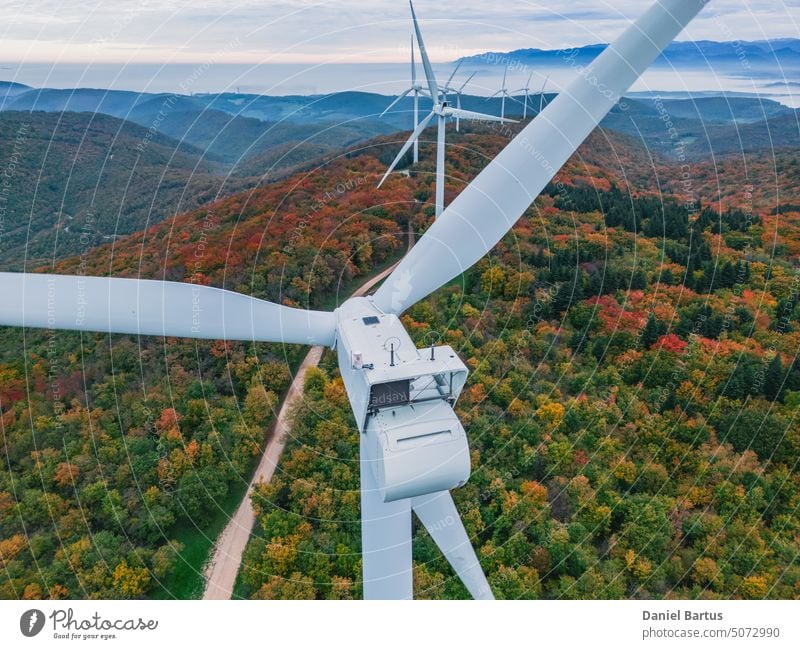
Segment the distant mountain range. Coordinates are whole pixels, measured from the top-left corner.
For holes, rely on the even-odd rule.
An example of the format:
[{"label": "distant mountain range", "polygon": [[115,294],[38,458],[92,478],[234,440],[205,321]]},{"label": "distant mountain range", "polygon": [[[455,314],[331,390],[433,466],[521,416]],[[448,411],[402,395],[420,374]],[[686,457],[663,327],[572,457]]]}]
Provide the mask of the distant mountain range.
[{"label": "distant mountain range", "polygon": [[[11,159],[19,129],[25,124],[24,152],[16,167],[15,186],[20,189],[9,202],[0,255],[0,262],[20,264],[26,255],[33,264],[80,251],[85,244],[84,229],[91,228],[93,243],[132,232],[223,195],[258,185],[354,151],[378,137],[411,129],[413,100],[406,97],[381,119],[381,113],[395,97],[363,92],[346,92],[317,96],[266,96],[230,93],[189,95],[157,94],[96,89],[36,89],[18,83],[0,82],[0,160]],[[701,96],[688,99],[665,96],[626,97],[623,105],[613,110],[600,126],[632,137],[646,145],[655,156],[674,157],[677,146],[688,159],[791,147],[800,148],[800,118],[796,110],[762,97]],[[500,114],[500,99],[465,95],[461,103],[466,110]],[[506,114],[516,119],[523,115],[523,96],[506,103]],[[530,98],[528,117],[535,116],[539,95]],[[396,149],[394,145],[383,149],[389,163]],[[674,125],[674,132],[665,126],[665,117]],[[552,102],[556,95],[546,93],[546,103]]]},{"label": "distant mountain range", "polygon": [[[319,154],[340,149],[377,135],[395,132],[405,127],[407,120],[405,115],[394,113],[383,119],[377,119],[388,103],[384,95],[353,92],[322,96],[279,96],[241,95],[230,93],[193,95],[158,94],[86,88],[72,89],[36,89],[20,84],[0,82],[0,111],[26,111],[96,113],[119,118],[156,131],[175,140],[201,149],[209,160],[233,166],[232,173],[239,175],[279,175],[295,161],[294,148],[314,151]],[[256,169],[246,161],[266,157],[272,163]],[[287,155],[275,156],[277,150],[285,151]]]},{"label": "distant mountain range", "polygon": [[[660,55],[654,65],[682,68],[691,67],[727,67],[734,65],[752,69],[765,67],[800,68],[800,39],[785,38],[761,41],[729,41],[723,42],[705,41],[674,42]],[[532,48],[515,50],[508,52],[488,52],[459,59],[472,65],[510,65],[517,67],[522,65],[565,66],[576,64],[587,64],[606,48],[607,44],[593,44],[587,46],[554,50],[545,50]]]},{"label": "distant mountain range", "polygon": [[[0,111],[105,114],[155,131],[179,145],[188,146],[199,152],[206,161],[221,165],[234,176],[259,176],[267,180],[276,178],[294,170],[310,160],[339,152],[374,137],[412,128],[413,99],[407,97],[399,101],[393,110],[381,117],[381,113],[394,98],[374,93],[348,92],[311,96],[270,96],[229,93],[186,95],[95,89],[36,89],[16,83],[0,82]],[[729,131],[738,143],[737,127],[745,124],[759,124],[782,117],[786,133],[778,133],[777,143],[792,142],[796,135],[797,111],[778,102],[756,96],[737,96],[702,93],[689,99],[664,93],[656,107],[657,92],[625,99],[626,110],[613,112],[603,124],[636,137],[645,132],[655,147],[665,132],[659,111],[663,111],[695,141],[702,139],[711,123]],[[461,103],[466,110],[500,114],[500,99],[465,95]],[[507,116],[522,117],[523,96],[506,103]],[[534,114],[539,102],[536,94],[529,103],[529,115]],[[690,153],[703,156],[710,151],[710,144]],[[729,148],[724,138],[717,142],[725,151]],[[780,41],[788,45],[800,47],[799,41]],[[765,137],[759,136],[752,141],[764,145]],[[689,44],[679,43],[676,51],[687,49]],[[754,144],[746,140],[742,146],[750,150]],[[546,92],[546,103],[556,96]],[[592,48],[582,48],[583,55]]]}]

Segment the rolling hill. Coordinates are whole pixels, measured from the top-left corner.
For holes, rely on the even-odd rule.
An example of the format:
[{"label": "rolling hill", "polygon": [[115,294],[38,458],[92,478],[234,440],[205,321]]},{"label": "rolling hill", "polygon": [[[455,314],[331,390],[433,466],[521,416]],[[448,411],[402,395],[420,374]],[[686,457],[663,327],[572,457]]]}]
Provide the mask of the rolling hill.
[{"label": "rolling hill", "polygon": [[[208,160],[225,166],[229,174],[240,177],[259,177],[269,181],[288,174],[322,156],[327,156],[380,135],[412,127],[412,99],[406,97],[382,118],[378,117],[394,98],[365,92],[345,92],[315,96],[266,96],[228,93],[188,95],[78,89],[71,90],[15,88],[1,106],[7,110],[24,110],[96,112],[128,120],[203,151]],[[772,100],[754,97],[700,96],[688,100],[667,97],[628,98],[606,118],[602,126],[645,139],[650,146],[662,153],[673,153],[677,142],[682,146],[682,154],[691,159],[758,150],[768,146],[793,147],[800,141],[797,111]],[[466,95],[462,99],[464,109],[499,114],[500,99]],[[506,104],[507,116],[522,117],[522,96]],[[676,136],[665,125],[667,120],[676,127]],[[532,97],[531,107],[538,107],[538,98]],[[589,56],[596,52],[590,48],[581,55]],[[546,94],[547,102],[555,96]]]},{"label": "rolling hill", "polygon": [[[147,127],[156,122],[160,133],[203,150],[208,158],[229,165],[232,174],[240,176],[283,173],[293,164],[281,164],[278,152],[295,145],[300,147],[314,146],[315,156],[337,151],[380,134],[395,131],[391,125],[374,120],[353,120],[343,123],[316,121],[301,123],[290,121],[276,122],[230,114],[213,108],[192,109],[185,105],[171,105],[166,111],[162,101],[151,100],[135,108],[126,119]],[[265,156],[275,161],[269,166],[259,165],[257,158]]]},{"label": "rolling hill", "polygon": [[2,234],[0,241],[0,262],[8,269],[37,266],[51,259],[78,253],[96,244],[140,230],[150,224],[246,186],[246,180],[229,180],[220,174],[221,168],[205,159],[201,150],[182,144],[134,124],[100,114],[80,113],[8,112],[0,112],[0,163],[8,173],[3,189]]}]

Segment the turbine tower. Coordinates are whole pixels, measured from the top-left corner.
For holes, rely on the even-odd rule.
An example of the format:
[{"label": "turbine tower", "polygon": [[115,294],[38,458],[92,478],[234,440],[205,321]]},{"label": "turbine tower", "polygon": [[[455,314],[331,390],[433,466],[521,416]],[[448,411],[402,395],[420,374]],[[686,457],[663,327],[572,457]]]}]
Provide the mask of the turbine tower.
[{"label": "turbine tower", "polygon": [[429,92],[434,102],[433,108],[427,117],[422,120],[406,142],[378,184],[379,188],[399,163],[410,147],[417,142],[419,137],[435,116],[437,120],[437,150],[436,173],[435,206],[436,219],[441,215],[444,209],[445,132],[447,117],[453,117],[463,119],[479,121],[512,121],[490,115],[449,107],[446,95],[437,83],[424,43],[411,0],[409,0],[414,28],[416,35]]},{"label": "turbine tower", "polygon": [[543,83],[540,93],[539,113],[540,115],[544,108],[545,96],[545,89],[547,84],[549,80],[549,75],[547,75]]},{"label": "turbine tower", "polygon": [[507,88],[507,78],[508,66],[505,67],[502,85],[501,89],[496,92],[486,99],[486,100],[499,96],[501,97],[501,119],[505,118],[505,110],[506,98],[509,98],[515,101],[513,97],[509,92]]},{"label": "turbine tower", "polygon": [[530,93],[530,82],[533,75],[532,71],[528,78],[524,87],[519,89],[511,92],[524,93],[524,100],[523,119],[527,119],[527,115],[528,105]]},{"label": "turbine tower", "polygon": [[[524,102],[523,119],[527,119],[527,113],[530,96],[530,82],[534,73],[531,72],[524,87],[514,91],[516,93],[524,93]],[[549,79],[549,75],[545,77],[540,94],[539,110],[537,114],[542,112],[544,105],[544,90]],[[518,100],[517,100],[512,97],[516,102]]]},{"label": "turbine tower", "polygon": [[[461,98],[464,93],[463,92],[465,88],[475,75],[475,71],[457,88],[451,85],[454,77],[461,64],[461,60],[459,62],[448,80],[447,84],[442,89],[446,96],[452,93],[456,96],[456,107],[459,111],[461,108]],[[460,117],[456,115],[456,131],[460,132]]]},{"label": "turbine tower", "polygon": [[[471,469],[467,436],[453,409],[467,379],[467,368],[449,346],[418,350],[398,317],[406,310],[473,266],[510,230],[552,178],[635,81],[705,5],[708,0],[658,0],[615,41],[546,108],[547,119],[533,119],[450,204],[372,297],[350,298],[332,313],[287,307],[218,288],[166,281],[0,272],[0,325],[158,336],[326,345],[334,347],[360,436],[363,590],[366,599],[410,599],[412,595],[411,511],[415,513],[474,598],[492,599],[492,593],[449,491],[466,483]],[[532,145],[548,164],[534,163]],[[429,82],[433,79],[427,57],[423,57]],[[432,82],[431,95],[438,98],[439,90]]]},{"label": "turbine tower", "polygon": [[[419,99],[420,95],[428,97],[428,93],[424,87],[417,82],[414,46],[414,37],[412,33],[411,38],[411,86],[403,92],[380,114],[381,118],[410,93],[413,93],[413,115],[414,129],[416,129],[419,123]],[[418,142],[415,141],[413,151],[413,161],[416,165],[419,160],[419,149]]]}]

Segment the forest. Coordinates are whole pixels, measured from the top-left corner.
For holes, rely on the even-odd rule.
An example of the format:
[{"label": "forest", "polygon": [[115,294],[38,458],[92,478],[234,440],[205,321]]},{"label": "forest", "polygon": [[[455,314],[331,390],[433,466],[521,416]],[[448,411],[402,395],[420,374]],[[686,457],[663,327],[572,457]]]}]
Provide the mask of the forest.
[{"label": "forest", "polygon": [[[202,566],[221,526],[242,497],[268,433],[276,405],[304,351],[301,347],[145,338],[7,329],[0,336],[0,442],[5,458],[0,476],[0,598],[82,598],[197,597],[203,592]],[[354,282],[397,258],[405,243],[397,228],[401,207],[389,205],[374,214],[367,209],[375,200],[352,162],[344,160],[311,178],[296,178],[221,201],[56,265],[56,272],[157,277],[221,286],[286,303],[331,307],[338,290],[349,290]]]},{"label": "forest", "polygon": [[[683,170],[626,136],[598,130],[502,242],[474,268],[403,315],[404,324],[420,347],[435,337],[453,346],[470,368],[470,381],[456,408],[471,440],[473,477],[453,495],[495,593],[498,598],[793,598],[800,592],[800,498],[798,410],[800,406],[800,314],[798,154],[789,149],[769,158],[692,162],[687,183]],[[243,491],[302,348],[7,330],[0,337],[0,431],[7,461],[0,471],[0,598],[196,597],[213,531]],[[57,271],[198,281],[293,305],[333,308],[357,281],[399,257],[408,221],[421,235],[432,218],[433,149],[426,143],[416,172],[394,175],[380,191],[374,187],[396,148],[384,137],[359,151],[273,184],[218,201],[56,265]],[[320,368],[310,372],[279,472],[253,496],[258,517],[235,592],[242,598],[358,598],[361,594],[357,434],[333,353],[326,353]],[[452,138],[448,151],[448,202],[514,132],[475,126]],[[466,592],[424,530],[414,525],[415,595],[422,598],[466,598]]]},{"label": "forest", "polygon": [[[434,336],[453,346],[471,369],[468,388],[456,408],[471,441],[473,475],[453,496],[497,598],[794,598],[800,593],[798,504],[800,437],[796,420],[800,399],[800,325],[798,259],[792,235],[799,214],[788,209],[781,220],[769,216],[774,200],[756,177],[725,177],[726,196],[666,194],[642,177],[637,187],[624,184],[627,173],[595,175],[598,168],[636,172],[637,151],[624,149],[614,137],[616,164],[602,164],[595,150],[574,161],[501,244],[464,277],[411,309],[402,320],[421,348]],[[240,598],[357,598],[361,596],[358,479],[358,438],[333,354],[328,354],[320,369],[306,379],[306,401],[296,412],[283,472],[261,488],[254,499],[260,529],[250,542],[237,586]],[[467,598],[468,594],[422,526],[414,524],[415,598]],[[780,173],[796,179],[797,159],[792,152],[779,157]],[[693,177],[700,187],[712,169],[698,165]],[[662,182],[669,183],[676,172],[659,167]],[[745,169],[742,160],[727,160],[727,170]],[[769,174],[766,160],[749,171]],[[599,136],[591,144],[603,151]]]}]

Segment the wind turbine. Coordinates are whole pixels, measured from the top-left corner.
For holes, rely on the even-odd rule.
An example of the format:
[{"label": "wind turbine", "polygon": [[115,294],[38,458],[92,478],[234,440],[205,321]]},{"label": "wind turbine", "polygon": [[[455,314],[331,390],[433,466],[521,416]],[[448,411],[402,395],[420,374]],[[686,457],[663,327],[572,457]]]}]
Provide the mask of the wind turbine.
[{"label": "wind turbine", "polygon": [[528,104],[530,93],[530,82],[533,75],[532,71],[528,78],[524,87],[512,92],[520,93],[524,93],[524,102],[523,119],[527,119],[527,114]]},{"label": "wind turbine", "polygon": [[[534,72],[531,72],[524,88],[519,89],[512,92],[524,93],[524,104],[523,119],[527,119],[527,112],[530,95],[530,82]],[[550,76],[546,76],[540,92],[540,98],[538,115],[542,112],[544,105],[544,91]]]},{"label": "wind turbine", "polygon": [[[522,110],[522,119],[528,119],[528,101],[531,96],[531,80],[533,77],[533,71],[528,75],[528,79],[525,83],[525,87],[518,90],[514,90],[511,92],[520,92],[525,95],[524,104],[525,107]],[[539,109],[540,114],[542,112],[541,107]]]},{"label": "wind turbine", "polygon": [[540,115],[544,107],[545,96],[544,92],[547,84],[549,80],[549,75],[547,75],[542,86],[540,93],[539,113]]},{"label": "wind turbine", "polygon": [[513,97],[509,92],[507,88],[507,78],[508,66],[505,67],[502,85],[501,89],[496,92],[486,99],[487,100],[501,95],[501,119],[503,119],[505,115],[505,109],[506,97],[516,101]]},{"label": "wind turbine", "polygon": [[[414,104],[413,113],[414,129],[416,129],[419,123],[419,99],[420,95],[428,97],[428,93],[424,87],[417,82],[415,57],[414,52],[414,37],[412,33],[411,40],[411,77],[412,81],[411,86],[402,93],[380,114],[381,118],[410,93],[413,93]],[[414,141],[413,161],[416,165],[419,160],[419,149],[418,142]]]},{"label": "wind turbine", "polygon": [[[461,108],[461,98],[465,88],[475,75],[477,72],[473,72],[458,88],[453,87],[451,84],[456,72],[461,64],[460,60],[450,77],[447,83],[442,89],[446,96],[451,93],[456,96],[456,108],[460,110]],[[456,131],[460,132],[460,117],[456,116]]]},{"label": "wind turbine", "polygon": [[302,310],[211,287],[165,281],[0,272],[0,325],[158,336],[329,345],[337,351],[340,370],[360,433],[363,588],[366,599],[410,599],[412,595],[411,511],[416,514],[474,598],[492,599],[493,595],[448,490],[463,485],[471,472],[467,435],[452,409],[468,377],[466,367],[448,345],[417,350],[399,318],[400,314],[474,265],[510,230],[552,178],[633,83],[703,7],[707,0],[658,0],[547,107],[547,119],[533,119],[450,204],[372,297],[350,298],[333,312]]},{"label": "wind turbine", "polygon": [[450,107],[446,95],[437,83],[424,43],[411,0],[409,0],[414,27],[430,95],[433,99],[434,105],[428,116],[422,120],[406,142],[378,184],[378,188],[382,185],[412,145],[416,143],[422,133],[435,116],[437,120],[437,150],[435,214],[438,219],[444,208],[445,129],[447,118],[452,117],[480,121],[512,121],[490,115]]}]

